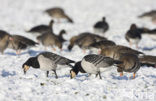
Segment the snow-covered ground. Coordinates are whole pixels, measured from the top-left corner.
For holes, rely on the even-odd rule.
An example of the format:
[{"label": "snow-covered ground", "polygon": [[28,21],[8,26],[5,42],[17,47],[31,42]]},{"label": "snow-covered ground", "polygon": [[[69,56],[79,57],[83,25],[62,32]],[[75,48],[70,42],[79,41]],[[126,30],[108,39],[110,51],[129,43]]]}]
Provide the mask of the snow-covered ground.
[{"label": "snow-covered ground", "polygon": [[[25,76],[22,70],[22,65],[29,57],[34,56],[40,52],[44,51],[44,47],[40,45],[39,47],[32,48],[22,52],[22,54],[18,56],[15,55],[15,51],[10,49],[6,50],[4,55],[0,55],[0,101],[156,101],[156,69],[149,67],[142,67],[137,73],[136,79],[132,80],[128,77],[133,75],[125,72],[124,77],[120,77],[115,68],[109,71],[102,73],[102,80],[93,76],[88,78],[86,74],[80,74],[74,79],[70,79],[69,74],[70,68],[61,69],[57,71],[60,79],[55,79],[53,72],[49,72],[51,73],[50,77],[46,78],[44,72],[40,70],[30,69]],[[148,19],[142,20],[136,17],[144,12],[152,9],[156,9],[156,0],[87,0],[21,0],[0,0],[0,29],[6,30],[12,34],[17,34],[25,36],[35,40],[35,37],[29,33],[24,32],[34,26],[40,24],[48,24],[50,17],[46,14],[42,12],[46,9],[57,6],[64,8],[67,14],[74,19],[75,24],[63,23],[54,25],[54,30],[56,34],[62,29],[66,29],[68,33],[64,38],[69,39],[71,36],[79,34],[80,32],[93,31],[92,27],[95,22],[99,20],[105,15],[110,26],[110,30],[106,34],[107,38],[114,41],[118,44],[129,46],[124,37],[125,32],[128,30],[131,23],[136,23],[139,27],[144,26],[150,28],[156,28],[156,25],[153,25]],[[148,36],[144,36],[139,44],[139,49],[147,54],[156,55],[156,45],[156,41],[151,40]],[[67,51],[67,46],[70,42],[66,42],[63,47],[63,51],[61,52],[57,51],[56,53],[77,61],[87,54],[83,54],[82,50],[75,46],[72,52]],[[52,49],[48,48],[48,51],[52,51]],[[155,49],[151,50],[146,50],[154,48]]]}]

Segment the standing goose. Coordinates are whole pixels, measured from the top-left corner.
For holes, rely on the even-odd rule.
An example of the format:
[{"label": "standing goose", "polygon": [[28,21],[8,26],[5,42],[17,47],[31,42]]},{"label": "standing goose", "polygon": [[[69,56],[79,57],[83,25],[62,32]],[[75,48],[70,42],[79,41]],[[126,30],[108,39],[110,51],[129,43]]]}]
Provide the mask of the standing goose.
[{"label": "standing goose", "polygon": [[78,46],[83,49],[87,49],[90,47],[88,46],[95,42],[101,41],[102,40],[106,40],[106,38],[98,35],[93,34],[88,32],[83,32],[85,33],[82,33],[76,36],[74,36],[70,39],[70,43],[68,47],[69,51],[70,50],[72,49],[74,45],[78,45]]},{"label": "standing goose", "polygon": [[9,46],[8,47],[13,49],[16,50],[16,54],[19,54],[21,50],[25,49],[29,47],[35,46],[39,43],[37,43],[34,41],[23,36],[17,35],[12,35],[13,40],[11,41],[9,41]]},{"label": "standing goose", "polygon": [[[43,34],[52,30],[54,30],[52,29],[54,21],[52,19],[49,23],[49,25],[39,25],[32,28],[28,31],[26,32],[34,33],[35,34],[39,34],[37,33],[42,34]],[[53,32],[54,31],[52,31],[52,32]]]},{"label": "standing goose", "polygon": [[62,35],[66,33],[65,30],[61,30],[59,35],[58,36],[51,32],[49,33],[47,33],[37,37],[37,40],[42,43],[45,47],[50,46],[54,49],[52,50],[57,50],[53,47],[56,46],[61,49],[62,49],[62,45],[65,40],[62,36]]},{"label": "standing goose", "polygon": [[95,23],[94,27],[93,25],[95,33],[105,33],[109,28],[109,26],[107,22],[106,23],[106,18],[104,17],[103,16],[102,21],[97,21],[99,22]]},{"label": "standing goose", "polygon": [[116,45],[115,42],[114,42],[110,40],[101,40],[103,41],[96,42],[91,44],[89,47],[92,51],[97,50],[98,50],[99,54],[100,54],[102,49],[110,46],[115,46]]},{"label": "standing goose", "polygon": [[151,10],[151,11],[143,13],[143,14],[137,17],[141,18],[145,18],[146,17],[151,18],[152,22],[155,23],[156,23],[156,10]]},{"label": "standing goose", "polygon": [[53,18],[59,19],[57,20],[59,21],[61,19],[67,19],[68,22],[73,23],[73,20],[68,16],[67,15],[62,8],[56,7],[48,9],[44,12],[49,13],[47,14]]},{"label": "standing goose", "polygon": [[1,30],[0,31],[0,51],[3,55],[4,50],[8,47],[9,41],[13,41],[13,39],[9,33],[5,31]]},{"label": "standing goose", "polygon": [[142,52],[135,50],[125,46],[117,45],[116,46],[112,46],[103,48],[101,52],[101,55],[107,56],[117,60],[118,59],[119,59],[120,52],[121,53],[129,53],[134,54],[138,56],[144,54]]},{"label": "standing goose", "polygon": [[129,42],[129,43],[131,47],[133,43],[134,44],[136,45],[136,48],[138,48],[138,44],[141,39],[141,32],[140,32],[135,24],[132,24],[130,28],[130,30],[128,30],[128,31],[125,35],[126,40]]},{"label": "standing goose", "polygon": [[42,53],[41,53],[35,57],[32,57],[27,60],[23,65],[22,67],[23,67],[24,74],[26,74],[27,70],[31,67],[36,69],[40,69],[44,71],[46,71],[46,75],[48,78],[49,71],[52,71],[50,70],[54,71],[56,79],[57,78],[58,78],[56,71],[58,65],[66,65],[71,66],[70,63],[74,63],[75,62],[71,60],[56,54],[49,52],[44,52]]},{"label": "standing goose", "polygon": [[151,66],[156,68],[156,56],[146,55],[139,57],[140,62],[141,66]]},{"label": "standing goose", "polygon": [[136,55],[129,53],[121,53],[119,57],[119,61],[120,61],[124,62],[122,64],[118,64],[117,67],[118,67],[117,71],[120,72],[120,76],[123,76],[123,71],[126,72],[131,72],[129,73],[133,72],[133,80],[135,77],[136,72],[140,69],[140,63],[138,57]]},{"label": "standing goose", "polygon": [[77,72],[77,68],[79,70],[78,68],[82,68],[86,73],[92,74],[96,74],[96,76],[99,75],[100,79],[102,79],[101,74],[101,72],[103,72],[110,69],[112,67],[109,67],[115,64],[120,64],[123,62],[118,61],[108,57],[105,57],[101,55],[89,54],[91,55],[86,55],[82,60],[81,62],[77,62],[73,68],[70,72],[71,74],[71,78],[74,78],[76,75],[78,71]]}]

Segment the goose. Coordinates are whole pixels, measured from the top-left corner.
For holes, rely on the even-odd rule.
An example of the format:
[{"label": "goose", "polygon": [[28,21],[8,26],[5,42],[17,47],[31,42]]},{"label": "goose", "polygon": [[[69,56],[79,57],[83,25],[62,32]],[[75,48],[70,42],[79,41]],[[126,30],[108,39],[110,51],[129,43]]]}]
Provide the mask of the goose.
[{"label": "goose", "polygon": [[96,33],[105,33],[109,28],[109,26],[107,22],[106,23],[106,18],[104,17],[103,16],[102,21],[97,21],[99,22],[95,23],[94,27],[93,25],[94,31]]},{"label": "goose", "polygon": [[156,56],[149,55],[145,55],[140,57],[139,58],[141,66],[148,66],[155,67],[156,69]]},{"label": "goose", "polygon": [[64,57],[51,52],[45,52],[41,53],[34,57],[30,57],[22,66],[24,73],[25,75],[26,73],[30,67],[37,69],[39,69],[45,71],[46,71],[46,75],[48,78],[49,71],[53,71],[55,74],[55,78],[57,79],[58,77],[56,71],[58,65],[67,65],[71,67],[71,63],[74,63],[74,61]]},{"label": "goose", "polygon": [[146,18],[144,17],[148,18],[151,18],[152,22],[155,23],[156,23],[156,10],[153,10],[146,12],[142,14],[139,16],[137,17],[142,18]]},{"label": "goose", "polygon": [[106,40],[106,38],[98,35],[92,34],[94,33],[85,32],[83,33],[78,34],[80,35],[74,36],[70,39],[70,43],[68,47],[69,50],[71,51],[74,45],[77,45],[84,50],[89,48],[89,44],[90,45],[95,42],[101,41],[102,40]]},{"label": "goose", "polygon": [[16,50],[16,54],[20,54],[20,51],[29,48],[27,47],[32,47],[38,45],[38,43],[34,41],[23,36],[17,35],[12,35],[10,36],[14,39],[10,41],[9,42],[8,48],[10,48]]},{"label": "goose", "polygon": [[55,7],[45,10],[46,13],[53,18],[54,18],[58,19],[59,22],[59,19],[63,19],[67,19],[68,22],[73,23],[73,21],[65,12],[62,8],[58,7]]},{"label": "goose", "polygon": [[140,63],[137,55],[129,53],[120,53],[119,57],[119,61],[123,62],[121,63],[123,64],[117,64],[117,68],[118,66],[117,71],[120,72],[120,76],[123,76],[123,72],[127,72],[132,73],[133,71],[133,80],[135,77],[136,73],[140,68]]},{"label": "goose", "polygon": [[[54,21],[52,19],[49,23],[49,25],[39,25],[32,28],[28,31],[26,31],[32,33],[37,34],[41,34],[41,35],[54,29],[52,29]],[[52,30],[52,32],[53,32],[53,31]]]},{"label": "goose", "polygon": [[89,49],[92,51],[98,51],[99,55],[100,54],[102,49],[110,46],[115,46],[116,45],[115,42],[114,42],[110,40],[101,40],[103,41],[96,42],[89,45]]},{"label": "goose", "polygon": [[9,41],[13,41],[13,39],[11,35],[7,32],[2,30],[0,30],[0,51],[3,55],[5,49],[8,47]]},{"label": "goose", "polygon": [[131,53],[137,55],[137,56],[145,54],[141,52],[130,48],[125,46],[119,45],[115,45],[117,46],[112,46],[103,48],[100,54],[106,56],[110,57],[114,59],[118,60],[120,53]]},{"label": "goose", "polygon": [[57,50],[53,47],[56,46],[60,49],[62,50],[62,45],[65,40],[62,35],[66,33],[66,31],[65,30],[61,30],[59,35],[58,36],[51,32],[49,33],[47,33],[37,37],[38,42],[41,42],[45,47],[50,46],[52,47],[54,51]]},{"label": "goose", "polygon": [[116,64],[120,64],[123,63],[117,60],[115,60],[109,57],[102,56],[102,55],[91,54],[89,55],[84,56],[82,60],[79,62],[78,61],[70,72],[71,78],[73,78],[77,75],[79,70],[81,70],[78,68],[82,68],[84,70],[83,72],[91,74],[96,74],[97,77],[99,75],[100,79],[102,79],[101,74],[101,72],[103,72],[110,69],[112,67],[109,67]]},{"label": "goose", "polygon": [[125,35],[126,40],[129,42],[130,48],[132,45],[133,44],[137,45],[136,46],[136,48],[138,48],[138,44],[141,39],[141,33],[138,29],[136,25],[137,24],[132,24],[130,27],[130,31],[129,29]]}]

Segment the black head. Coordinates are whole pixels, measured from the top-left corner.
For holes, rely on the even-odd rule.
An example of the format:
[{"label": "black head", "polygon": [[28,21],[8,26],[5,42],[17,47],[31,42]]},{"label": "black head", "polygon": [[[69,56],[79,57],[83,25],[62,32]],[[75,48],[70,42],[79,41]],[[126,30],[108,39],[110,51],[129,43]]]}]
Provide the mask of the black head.
[{"label": "black head", "polygon": [[69,45],[68,48],[69,51],[71,51],[73,47],[72,45]]},{"label": "black head", "polygon": [[66,31],[64,29],[60,31],[60,35],[66,34]]},{"label": "black head", "polygon": [[39,68],[39,64],[37,60],[37,57],[32,57],[28,59],[22,66],[24,73],[25,75],[27,71],[30,67],[36,68]]},{"label": "black head", "polygon": [[81,65],[81,61],[80,61],[76,63],[74,67],[70,70],[70,75],[71,79],[75,77],[78,73],[80,69],[78,68],[82,68]]},{"label": "black head", "polygon": [[130,30],[133,30],[137,28],[136,24],[132,24],[130,27]]},{"label": "black head", "polygon": [[101,19],[104,21],[107,19],[104,17]]}]

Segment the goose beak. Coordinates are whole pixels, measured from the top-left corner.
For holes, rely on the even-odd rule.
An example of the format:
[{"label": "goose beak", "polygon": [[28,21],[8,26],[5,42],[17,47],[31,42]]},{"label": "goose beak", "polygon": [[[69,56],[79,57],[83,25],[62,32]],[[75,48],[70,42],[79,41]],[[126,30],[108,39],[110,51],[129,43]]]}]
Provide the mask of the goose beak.
[{"label": "goose beak", "polygon": [[26,65],[24,65],[23,69],[25,75],[27,71],[30,67]]},{"label": "goose beak", "polygon": [[71,79],[75,77],[76,75],[76,73],[75,72],[71,70],[70,73],[70,77]]}]

